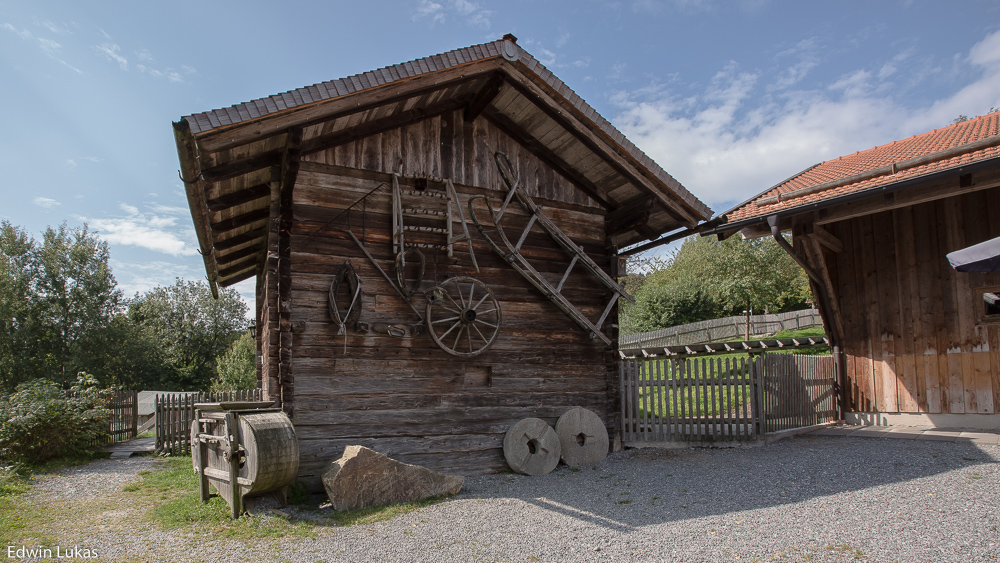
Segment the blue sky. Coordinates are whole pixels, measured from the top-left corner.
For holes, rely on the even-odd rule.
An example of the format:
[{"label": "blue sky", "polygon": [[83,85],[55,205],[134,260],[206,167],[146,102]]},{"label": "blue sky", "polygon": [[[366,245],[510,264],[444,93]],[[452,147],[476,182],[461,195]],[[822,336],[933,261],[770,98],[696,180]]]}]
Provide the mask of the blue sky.
[{"label": "blue sky", "polygon": [[[170,123],[183,116],[486,41],[514,32],[522,45],[717,213],[815,163],[949,124],[957,115],[979,116],[1000,105],[1000,5],[994,0],[821,2],[761,0],[507,1],[446,0],[287,2],[222,1],[120,2],[0,1],[0,144],[0,164],[5,173],[0,216],[38,236],[46,226],[87,224],[110,244],[114,274],[128,295],[180,278],[205,278],[181,182]],[[252,300],[252,281],[236,286]]]}]

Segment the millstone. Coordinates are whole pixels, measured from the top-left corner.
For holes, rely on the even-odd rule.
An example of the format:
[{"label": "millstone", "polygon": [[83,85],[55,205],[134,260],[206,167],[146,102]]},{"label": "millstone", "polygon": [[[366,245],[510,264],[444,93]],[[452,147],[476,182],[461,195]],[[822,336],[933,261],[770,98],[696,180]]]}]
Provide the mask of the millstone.
[{"label": "millstone", "polygon": [[516,472],[527,475],[543,475],[552,471],[558,463],[561,455],[560,442],[556,432],[543,420],[536,418],[528,418],[518,422],[509,429],[505,435],[503,449],[505,458],[510,468]]},{"label": "millstone", "polygon": [[605,426],[601,419],[594,413],[587,409],[576,407],[563,414],[556,423],[555,431],[558,436],[561,448],[561,458],[563,462],[570,466],[594,464],[604,460],[608,454],[609,444],[609,437]]}]

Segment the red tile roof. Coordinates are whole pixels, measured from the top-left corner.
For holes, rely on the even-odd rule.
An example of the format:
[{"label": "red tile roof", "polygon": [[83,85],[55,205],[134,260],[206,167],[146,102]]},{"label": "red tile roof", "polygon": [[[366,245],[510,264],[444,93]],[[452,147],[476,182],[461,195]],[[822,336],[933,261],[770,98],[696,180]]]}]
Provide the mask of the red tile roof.
[{"label": "red tile roof", "polygon": [[727,212],[728,224],[769,215],[779,212],[882,186],[1000,156],[1000,111],[908,138],[820,163],[803,171]]}]

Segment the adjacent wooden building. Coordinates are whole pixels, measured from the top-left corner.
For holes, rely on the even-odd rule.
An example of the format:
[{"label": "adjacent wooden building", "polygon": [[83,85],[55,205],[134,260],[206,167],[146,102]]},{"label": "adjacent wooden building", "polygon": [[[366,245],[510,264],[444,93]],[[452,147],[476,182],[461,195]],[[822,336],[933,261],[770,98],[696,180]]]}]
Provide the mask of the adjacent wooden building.
[{"label": "adjacent wooden building", "polygon": [[[213,288],[255,278],[261,388],[292,417],[301,444],[301,477],[311,479],[348,444],[362,444],[401,460],[462,475],[503,470],[502,438],[509,426],[526,417],[556,418],[574,405],[594,410],[616,435],[618,387],[614,290],[584,268],[585,259],[564,248],[567,239],[610,280],[620,275],[617,249],[707,220],[711,211],[643,153],[509,36],[502,39],[187,117],[174,124],[182,172],[208,276]],[[436,294],[426,292],[452,279],[477,279],[483,286],[464,285],[472,303],[488,289],[503,314],[494,344],[479,354],[455,355],[481,345],[466,325],[443,337],[450,321],[438,326],[439,346],[421,319]],[[500,222],[517,252],[560,294],[550,298],[511,266],[517,260],[499,255],[473,224],[473,215],[496,242],[488,211],[501,209],[512,180],[540,214],[535,221],[524,203],[513,197]],[[599,328],[590,332],[555,304],[562,297]],[[341,324],[354,294],[348,262],[358,276],[360,313]],[[562,243],[542,228],[550,224],[566,236]],[[423,218],[402,213],[407,206],[428,212]],[[403,248],[397,245],[402,221],[407,226]],[[505,181],[496,162],[511,162]],[[408,302],[400,293],[415,290]]]},{"label": "adjacent wooden building", "polygon": [[1000,291],[1000,273],[959,273],[950,268],[947,253],[1000,236],[1000,113],[994,113],[815,165],[725,213],[727,222],[706,234],[770,236],[773,230],[792,233],[795,255],[807,267],[829,336],[840,348],[841,393],[848,420],[882,424],[917,414],[921,420],[947,425],[1000,427],[1000,412],[1000,315],[988,314],[989,296]]}]

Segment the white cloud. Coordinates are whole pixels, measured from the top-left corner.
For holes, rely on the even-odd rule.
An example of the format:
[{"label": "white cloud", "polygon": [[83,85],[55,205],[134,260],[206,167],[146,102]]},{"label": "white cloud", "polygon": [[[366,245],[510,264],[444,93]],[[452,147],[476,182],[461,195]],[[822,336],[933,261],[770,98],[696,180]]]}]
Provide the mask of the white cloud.
[{"label": "white cloud", "polygon": [[444,0],[443,3],[430,0],[419,0],[414,13],[414,19],[428,18],[433,24],[444,23],[450,16],[463,20],[470,25],[488,29],[491,24],[491,18],[494,12],[477,2],[469,0]]},{"label": "white cloud", "polygon": [[51,198],[43,197],[39,196],[34,198],[33,201],[34,204],[44,208],[52,208],[61,205],[61,202]]},{"label": "white cloud", "polygon": [[45,28],[50,32],[56,34],[71,34],[70,26],[64,23],[55,23],[48,20],[44,20],[40,22],[37,22],[40,26]]},{"label": "white cloud", "polygon": [[[613,121],[634,143],[718,213],[815,163],[949,124],[960,113],[971,115],[1000,104],[1000,30],[987,37],[971,49],[966,64],[975,76],[963,87],[924,108],[907,107],[894,96],[889,82],[909,54],[904,52],[887,63],[872,62],[872,70],[861,68],[841,75],[836,81],[818,89],[794,89],[794,74],[786,70],[770,78],[759,72],[742,72],[734,62],[722,69],[704,91],[694,96],[683,96],[657,85],[633,91],[618,93],[611,99],[621,110]],[[761,88],[770,94],[757,97]],[[796,73],[810,70],[802,66]]]},{"label": "white cloud", "polygon": [[197,251],[193,231],[179,227],[177,217],[160,215],[155,212],[143,213],[135,206],[122,203],[118,206],[127,214],[123,217],[105,218],[86,218],[85,221],[105,240],[110,243],[143,248],[177,257],[197,255]]},{"label": "white cloud", "polygon": [[84,74],[81,70],[73,66],[61,58],[61,44],[53,40],[42,37],[35,37],[31,32],[26,29],[19,29],[6,21],[0,27],[1,28],[16,34],[24,40],[36,39],[39,47],[45,55],[78,74]]},{"label": "white cloud", "polygon": [[120,52],[120,46],[114,43],[103,43],[94,47],[95,49],[106,57],[110,62],[116,62],[123,71],[128,71],[128,61]]},{"label": "white cloud", "polygon": [[8,22],[4,22],[0,27],[16,34],[23,39],[31,39],[33,36],[29,30],[25,29],[19,29],[14,26]]}]

